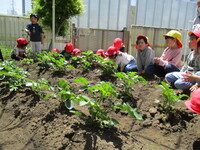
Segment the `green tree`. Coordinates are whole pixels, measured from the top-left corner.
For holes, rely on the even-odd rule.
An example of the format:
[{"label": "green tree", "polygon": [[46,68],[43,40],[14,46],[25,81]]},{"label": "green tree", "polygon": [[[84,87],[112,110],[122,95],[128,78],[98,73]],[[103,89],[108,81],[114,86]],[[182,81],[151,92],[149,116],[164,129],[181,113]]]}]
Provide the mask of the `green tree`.
[{"label": "green tree", "polygon": [[[65,36],[68,28],[68,20],[72,17],[79,15],[83,12],[83,7],[82,0],[55,0],[55,29],[56,35]],[[39,15],[41,21],[43,26],[49,28],[51,31],[52,27],[52,0],[35,0],[34,3],[35,3],[33,12],[34,12]]]}]

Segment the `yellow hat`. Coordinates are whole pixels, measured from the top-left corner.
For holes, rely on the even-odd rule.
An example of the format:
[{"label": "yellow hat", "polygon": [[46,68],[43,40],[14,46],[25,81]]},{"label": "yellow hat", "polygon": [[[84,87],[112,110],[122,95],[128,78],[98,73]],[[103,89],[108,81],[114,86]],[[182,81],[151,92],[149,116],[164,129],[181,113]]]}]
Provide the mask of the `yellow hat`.
[{"label": "yellow hat", "polygon": [[200,40],[200,38],[198,38],[197,40],[197,44]]},{"label": "yellow hat", "polygon": [[177,39],[177,44],[181,46],[179,47],[182,47],[181,38],[182,40],[182,34],[179,32],[175,30],[172,30],[170,31],[166,34],[162,36],[166,37],[167,36],[172,37],[176,39]]}]

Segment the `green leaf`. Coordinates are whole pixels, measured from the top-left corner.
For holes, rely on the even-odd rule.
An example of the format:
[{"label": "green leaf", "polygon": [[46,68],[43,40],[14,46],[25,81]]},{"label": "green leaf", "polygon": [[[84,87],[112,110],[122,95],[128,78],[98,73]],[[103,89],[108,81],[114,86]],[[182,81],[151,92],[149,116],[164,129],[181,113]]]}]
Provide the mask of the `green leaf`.
[{"label": "green leaf", "polygon": [[70,110],[70,112],[80,116],[84,115],[82,113],[78,111]]},{"label": "green leaf", "polygon": [[89,83],[86,78],[81,77],[73,81],[76,83],[83,83],[84,85],[88,85]]}]

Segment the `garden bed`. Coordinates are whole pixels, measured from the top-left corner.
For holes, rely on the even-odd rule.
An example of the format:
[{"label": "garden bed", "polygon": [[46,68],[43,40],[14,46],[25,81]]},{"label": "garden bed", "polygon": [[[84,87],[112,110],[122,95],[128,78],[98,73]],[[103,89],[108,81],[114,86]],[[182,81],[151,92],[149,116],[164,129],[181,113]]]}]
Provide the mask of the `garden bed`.
[{"label": "garden bed", "polygon": [[[106,128],[100,127],[95,127],[87,123],[77,115],[73,113],[65,107],[59,97],[52,97],[47,100],[42,99],[29,87],[23,86],[15,91],[10,91],[9,86],[1,82],[0,87],[0,149],[5,150],[30,150],[34,149],[41,150],[47,150],[51,149],[62,150],[76,150],[80,149],[89,150],[103,149],[116,150],[172,150],[198,150],[200,147],[200,116],[199,116],[185,109],[184,103],[185,99],[176,103],[175,110],[171,111],[167,120],[163,118],[162,110],[158,103],[154,103],[156,99],[163,100],[161,88],[157,86],[162,82],[157,78],[147,78],[147,84],[139,82],[131,86],[135,89],[130,93],[134,96],[130,98],[117,97],[116,101],[123,102],[127,102],[132,106],[137,107],[143,119],[141,122],[136,119],[129,116],[128,113],[117,109],[108,112],[109,116],[118,120],[120,124],[113,127]],[[56,71],[53,69],[41,70],[40,66],[40,62],[29,65],[25,65],[18,62],[18,66],[29,72],[28,78],[35,81],[44,78],[48,80],[51,86],[55,86],[60,79],[64,79],[68,84],[72,92],[78,95],[84,94],[93,96],[86,91],[80,91],[81,83],[76,83],[73,81],[80,77],[84,77],[92,86],[101,81],[108,81],[115,85],[117,93],[122,93],[122,88],[117,86],[121,81],[113,76],[102,76],[101,71],[98,67],[89,69],[88,71],[78,67],[75,69],[66,68],[64,72]],[[77,106],[72,109],[81,111],[84,115],[89,117],[88,106]],[[181,91],[174,89],[178,95]],[[108,104],[106,101],[104,105]]]}]

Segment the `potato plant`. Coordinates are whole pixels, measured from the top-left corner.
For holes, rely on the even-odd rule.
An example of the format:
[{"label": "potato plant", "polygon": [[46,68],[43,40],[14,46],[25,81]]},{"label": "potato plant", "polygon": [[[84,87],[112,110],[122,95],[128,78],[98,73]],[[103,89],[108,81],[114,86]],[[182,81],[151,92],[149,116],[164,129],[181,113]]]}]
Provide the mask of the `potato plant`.
[{"label": "potato plant", "polygon": [[131,91],[135,90],[134,89],[132,86],[132,85],[137,83],[140,82],[146,83],[146,80],[141,76],[137,75],[137,72],[126,72],[128,73],[121,72],[117,72],[119,73],[115,73],[115,76],[119,78],[122,82],[119,86],[124,87],[124,92],[122,94],[129,97],[132,97]]},{"label": "potato plant", "polygon": [[[120,109],[123,111],[127,111],[130,116],[137,119],[138,120],[142,120],[141,116],[136,109],[134,109],[128,104],[122,103],[124,104],[116,103],[115,105],[115,99],[118,95],[113,85],[109,82],[101,82],[96,85],[92,86],[90,85],[86,79],[81,77],[81,78],[76,79],[75,82],[83,83],[84,85],[84,90],[89,90],[87,91],[93,92],[92,93],[94,100],[87,96],[83,95],[81,95],[77,96],[76,100],[78,100],[77,102],[81,105],[88,105],[88,110],[90,114],[91,117],[89,119],[84,116],[81,112],[77,111],[70,111],[81,116],[86,122],[87,123],[95,125],[101,127],[106,127],[106,128],[115,126],[116,125],[120,123],[117,120],[113,118],[108,116],[108,110],[112,111],[115,109]],[[108,105],[104,106],[103,103],[108,103]],[[81,86],[81,90],[83,89]]]},{"label": "potato plant", "polygon": [[19,87],[24,86],[26,82],[26,78],[29,74],[28,72],[23,70],[22,68],[17,67],[16,63],[11,61],[2,61],[4,62],[0,62],[0,74],[2,78],[1,78],[4,83],[9,85],[10,89],[10,91],[16,91]]},{"label": "potato plant", "polygon": [[57,70],[58,71],[66,71],[66,66],[68,63],[61,54],[57,53],[55,53],[43,51],[41,54],[38,54],[38,59],[41,63],[41,69],[47,69],[52,68]]},{"label": "potato plant", "polygon": [[28,79],[28,82],[26,82],[26,86],[31,87],[32,87],[33,91],[39,96],[45,100],[48,99],[53,96],[55,97],[54,90],[55,92],[55,88],[49,85],[49,84],[48,80],[47,80],[43,78],[41,79],[40,79],[36,82],[32,80]]},{"label": "potato plant", "polygon": [[176,102],[177,102],[183,97],[188,97],[188,96],[184,94],[180,95],[176,95],[174,92],[167,83],[163,82],[160,83],[162,84],[157,86],[160,87],[162,90],[164,99],[162,100],[156,100],[156,103],[159,103],[161,106],[163,110],[163,113],[167,115],[168,115],[170,111],[174,110],[174,106]]}]

